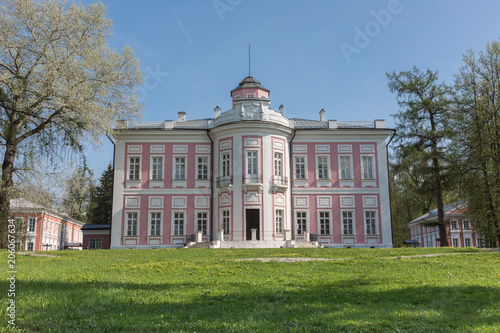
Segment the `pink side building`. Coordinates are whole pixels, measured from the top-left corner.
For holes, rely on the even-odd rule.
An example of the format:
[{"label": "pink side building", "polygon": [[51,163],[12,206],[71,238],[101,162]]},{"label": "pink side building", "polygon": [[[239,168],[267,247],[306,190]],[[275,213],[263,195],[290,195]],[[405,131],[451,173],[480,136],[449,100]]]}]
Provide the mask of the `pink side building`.
[{"label": "pink side building", "polygon": [[218,107],[214,108],[214,118],[187,120],[185,112],[179,112],[177,121],[145,122],[120,122],[115,145],[114,191],[111,232],[111,248],[164,248],[204,242],[215,248],[246,247],[293,247],[303,241],[327,247],[354,247],[383,248],[392,247],[392,239],[387,160],[387,144],[393,130],[386,129],[384,120],[364,121],[325,120],[325,110],[319,111],[319,120],[288,118],[282,105],[276,110],[270,108],[269,91],[249,75],[231,92],[232,108],[224,112]]}]

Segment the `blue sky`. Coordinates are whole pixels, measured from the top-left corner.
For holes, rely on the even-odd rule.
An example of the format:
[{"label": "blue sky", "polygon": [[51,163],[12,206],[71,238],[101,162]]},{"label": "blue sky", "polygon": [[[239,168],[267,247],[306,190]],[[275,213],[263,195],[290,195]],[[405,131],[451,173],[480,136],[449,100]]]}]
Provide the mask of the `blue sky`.
[{"label": "blue sky", "polygon": [[[349,120],[385,119],[388,127],[395,125],[391,116],[398,111],[395,96],[388,90],[386,72],[410,70],[414,64],[422,70],[429,68],[439,71],[440,79],[451,84],[461,64],[462,55],[467,49],[482,50],[486,44],[500,38],[500,1],[430,0],[301,1],[253,0],[146,1],[102,0],[114,25],[110,46],[119,49],[128,44],[134,50],[148,76],[141,90],[141,99],[144,103],[144,120],[153,121],[176,119],[178,111],[186,111],[188,119],[213,117],[213,107],[220,106],[224,112],[231,107],[230,92],[248,73],[248,45],[251,44],[251,75],[255,77],[270,91],[271,108],[277,109],[281,103],[286,107],[285,116],[319,119],[318,111],[322,108],[326,109],[326,119]],[[97,178],[112,159],[113,146],[106,140],[100,150],[88,149],[87,159]]]}]

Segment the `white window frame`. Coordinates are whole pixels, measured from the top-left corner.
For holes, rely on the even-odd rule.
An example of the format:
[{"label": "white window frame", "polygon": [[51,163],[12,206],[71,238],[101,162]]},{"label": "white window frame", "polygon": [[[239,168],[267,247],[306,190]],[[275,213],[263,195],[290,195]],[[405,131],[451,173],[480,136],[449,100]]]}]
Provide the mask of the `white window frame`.
[{"label": "white window frame", "polygon": [[[353,172],[353,159],[352,155],[348,155],[342,154],[343,155],[339,155],[339,161],[338,159],[339,167],[339,175],[338,173],[339,179],[352,180],[354,179]],[[347,177],[344,175],[343,174],[344,169],[343,168],[342,158],[349,158],[349,177]]]},{"label": "white window frame", "polygon": [[[459,230],[459,224],[458,220],[450,220],[450,230]],[[455,227],[452,225],[455,224]]]},{"label": "white window frame", "polygon": [[[209,220],[210,216],[209,211],[203,210],[204,211],[199,210],[201,211],[195,211],[195,218],[196,216],[195,225],[195,231],[203,231],[203,228],[200,230],[200,220],[205,220],[205,231],[206,232],[202,233],[203,236],[209,236]],[[199,214],[206,214],[206,217],[200,219]]]},{"label": "white window frame", "polygon": [[[176,211],[172,211],[171,235],[175,237],[185,236],[186,234],[186,211],[182,210],[174,210]],[[175,216],[177,215],[175,214],[182,214],[182,234],[178,234],[180,228],[178,228],[176,224],[178,218],[180,222],[180,218]]]},{"label": "white window frame", "polygon": [[[173,165],[172,174],[173,172],[172,179],[175,180],[180,181],[187,180],[188,171],[187,156],[185,155],[177,155],[173,156]],[[184,178],[178,178],[177,165],[185,167],[184,168]],[[181,163],[179,164],[177,163],[177,159],[183,159],[185,163]]]},{"label": "white window frame", "polygon": [[[139,211],[126,211],[125,214],[125,224],[124,233],[126,237],[135,237],[139,236],[139,231],[140,215]],[[136,234],[130,234],[129,236],[129,220],[130,222],[129,214],[136,214]]]},{"label": "white window frame", "polygon": [[[127,180],[137,181],[141,180],[141,163],[142,161],[141,156],[132,155],[134,156],[128,156],[127,161]],[[135,162],[132,164],[132,159],[138,159],[137,163]],[[132,170],[132,165],[137,166],[137,170],[135,170],[135,166]],[[133,179],[132,176],[132,172],[134,175]],[[135,175],[136,171],[137,171],[137,175]]]},{"label": "white window frame", "polygon": [[[160,211],[149,211],[148,214],[148,236],[152,236],[161,237],[163,234],[163,213]],[[152,214],[160,214],[159,219],[159,234],[152,234],[153,218]],[[158,220],[158,217],[155,216],[154,221]]]},{"label": "white window frame", "polygon": [[471,230],[471,221],[467,219],[468,220],[463,220],[462,222],[463,230]]},{"label": "white window frame", "polygon": [[26,251],[34,251],[34,245],[35,245],[33,241],[31,241],[27,240],[26,243]]},{"label": "white window frame", "polygon": [[220,157],[220,162],[221,160],[220,167],[220,172],[221,178],[224,177],[231,177],[232,173],[231,166],[232,168],[231,153],[232,152],[221,152]]},{"label": "white window frame", "polygon": [[[332,235],[332,211],[330,210],[321,210],[319,211],[318,212],[318,234],[321,235]],[[321,231],[323,231],[322,224],[323,226],[322,220],[326,219],[327,218],[328,219],[328,223],[326,225],[328,229],[323,232]],[[328,214],[328,216],[326,217],[321,215],[323,214]]]},{"label": "white window frame", "polygon": [[284,172],[283,167],[283,152],[274,152],[273,155],[273,164],[274,168],[273,173],[275,177],[283,177]]},{"label": "white window frame", "polygon": [[283,209],[275,209],[275,233],[281,234],[283,233],[284,225],[284,220],[285,216],[284,211]]},{"label": "white window frame", "polygon": [[[460,247],[460,239],[458,237],[454,237],[453,239],[452,237],[452,246],[455,247]],[[456,241],[456,245],[455,243]]]},{"label": "white window frame", "polygon": [[[308,156],[304,155],[293,156],[294,160],[294,179],[299,180],[304,180],[308,179],[308,174],[307,169],[308,171],[307,161],[307,157]],[[297,164],[298,166],[297,160],[298,158],[302,158],[305,160],[299,164],[303,164],[303,171],[304,177],[302,178],[297,177]]]},{"label": "white window frame", "polygon": [[[331,179],[330,178],[330,159],[328,155],[316,155],[316,179],[325,180]],[[324,175],[321,177],[319,176],[323,173],[321,172],[320,171],[320,164],[319,160],[322,159],[326,159],[326,177]],[[322,162],[321,164],[325,164],[325,163]]]},{"label": "white window frame", "polygon": [[[356,234],[356,227],[355,214],[355,210],[341,210],[341,233],[342,235],[351,236],[355,236]],[[352,233],[345,233],[344,217],[344,213],[351,213],[352,225]]]},{"label": "white window frame", "polygon": [[[102,238],[89,238],[88,249],[96,249],[94,250],[102,249]],[[99,245],[99,247],[96,246]]]},{"label": "white window frame", "polygon": [[[470,237],[464,237],[464,247],[472,247],[472,238]],[[470,244],[467,244],[467,240],[468,242]]]},{"label": "white window frame", "polygon": [[[165,172],[164,167],[164,163],[165,159],[164,156],[159,155],[155,155],[150,157],[150,180],[157,181],[165,180],[164,179]],[[154,159],[159,159],[157,158],[161,158],[161,163],[160,168],[154,168],[155,165],[158,165],[158,163],[154,163]],[[160,175],[158,175],[158,174],[158,169],[160,173]],[[156,175],[155,173],[156,170]]]},{"label": "white window frame", "polygon": [[[378,235],[378,212],[377,210],[373,210],[367,209],[368,210],[364,210],[363,213],[364,225],[365,235]],[[368,218],[366,214],[368,213],[373,213],[374,226],[373,224],[374,231],[368,233],[369,230],[367,220]],[[372,217],[369,218],[372,219]]]},{"label": "white window frame", "polygon": [[[295,221],[295,234],[298,235],[303,235],[303,231],[308,231],[309,229],[309,224],[308,211],[304,210],[297,210],[299,211],[295,211],[294,217]],[[305,221],[305,229],[299,228],[299,218],[300,220],[304,219]],[[301,214],[306,214],[303,216],[298,216],[299,212]]]},{"label": "white window frame", "polygon": [[[376,178],[375,165],[375,156],[373,155],[361,155],[361,171],[362,179],[373,180],[377,179]],[[364,159],[366,158],[371,158],[371,169],[372,177],[368,177],[369,175],[370,174],[365,174],[365,166],[370,164],[365,163]]]},{"label": "white window frame", "polygon": [[[196,155],[196,179],[199,180],[209,180],[210,178],[210,157],[205,155]],[[206,166],[206,178],[200,178],[200,166]],[[200,163],[199,159],[206,159],[206,163]],[[203,171],[202,174],[203,176]]]},{"label": "white window frame", "polygon": [[37,219],[36,217],[28,217],[27,222],[27,233],[36,233],[36,229]]},{"label": "white window frame", "polygon": [[[257,178],[259,174],[260,169],[259,160],[259,150],[253,149],[249,149],[245,150],[245,175],[250,176],[252,176],[252,178]],[[250,157],[249,154],[253,154]]]},{"label": "white window frame", "polygon": [[[220,212],[220,229],[223,230],[224,230],[224,235],[230,235],[231,233],[231,210],[229,209],[221,209]],[[227,231],[224,227],[226,223],[227,225]]]}]

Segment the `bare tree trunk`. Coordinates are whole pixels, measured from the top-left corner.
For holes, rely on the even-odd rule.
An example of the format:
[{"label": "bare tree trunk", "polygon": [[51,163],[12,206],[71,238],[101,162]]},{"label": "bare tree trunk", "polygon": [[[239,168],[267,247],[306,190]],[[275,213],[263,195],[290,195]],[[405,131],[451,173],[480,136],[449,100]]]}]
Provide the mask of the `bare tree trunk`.
[{"label": "bare tree trunk", "polygon": [[7,245],[6,241],[7,239],[7,230],[10,207],[10,202],[11,190],[13,186],[13,181],[14,163],[16,152],[16,146],[11,143],[6,143],[6,149],[2,166],[2,180],[0,184],[0,248],[5,248]]}]

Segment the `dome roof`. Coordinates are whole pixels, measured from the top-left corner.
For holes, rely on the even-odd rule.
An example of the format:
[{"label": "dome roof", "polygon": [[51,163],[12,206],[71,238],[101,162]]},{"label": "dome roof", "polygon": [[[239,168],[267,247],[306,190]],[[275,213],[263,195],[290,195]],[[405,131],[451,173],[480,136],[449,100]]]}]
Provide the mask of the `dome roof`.
[{"label": "dome roof", "polygon": [[263,87],[258,80],[251,76],[248,76],[242,80],[239,84],[240,85],[231,91],[231,92],[235,92],[234,91],[246,88],[256,88],[264,90],[268,92],[269,92],[269,90]]}]

